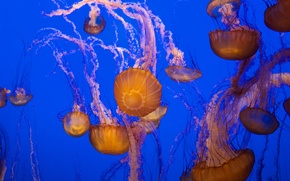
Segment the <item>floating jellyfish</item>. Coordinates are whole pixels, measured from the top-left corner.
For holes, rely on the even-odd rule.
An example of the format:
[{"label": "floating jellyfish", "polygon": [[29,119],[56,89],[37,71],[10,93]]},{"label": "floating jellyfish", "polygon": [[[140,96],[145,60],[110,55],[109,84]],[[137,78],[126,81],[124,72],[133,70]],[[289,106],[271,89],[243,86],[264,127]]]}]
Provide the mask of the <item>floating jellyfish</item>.
[{"label": "floating jellyfish", "polygon": [[283,103],[283,106],[285,111],[289,116],[290,114],[290,98],[286,99]]},{"label": "floating jellyfish", "polygon": [[208,12],[206,13],[212,17],[216,17],[221,16],[221,14],[219,10],[219,9],[226,4],[231,4],[233,8],[233,10],[235,10],[239,9],[240,4],[241,4],[240,0],[210,0],[210,2],[208,3],[206,11]]},{"label": "floating jellyfish", "polygon": [[5,88],[0,88],[0,108],[5,107],[7,102],[7,93],[10,93],[10,91]]},{"label": "floating jellyfish", "polygon": [[279,32],[289,32],[290,30],[290,22],[289,18],[290,14],[289,10],[290,8],[290,2],[287,0],[279,0],[277,4],[274,5],[267,8],[264,13],[264,22],[266,26],[272,30]]},{"label": "floating jellyfish", "polygon": [[105,19],[100,15],[100,10],[97,6],[93,5],[90,5],[91,9],[89,13],[89,17],[85,19],[83,27],[85,32],[91,35],[95,35],[99,34],[104,30],[106,23]]},{"label": "floating jellyfish", "polygon": [[129,115],[142,117],[154,111],[160,105],[161,93],[162,86],[156,78],[148,71],[143,70],[141,69],[131,68],[125,71],[124,71],[117,76],[115,80],[114,87],[114,95],[117,103],[121,111]]},{"label": "floating jellyfish", "polygon": [[87,114],[84,113],[80,111],[72,111],[74,112],[70,112],[67,114],[65,116],[62,120],[64,129],[67,134],[74,137],[79,137],[83,135],[89,130],[90,126],[90,120]]},{"label": "floating jellyfish", "polygon": [[[227,29],[225,30],[218,29],[209,33],[210,45],[213,52],[218,56],[224,59],[229,60],[243,60],[249,58],[255,54],[259,47],[260,36],[260,32],[245,25],[243,26],[240,25],[240,20],[237,13],[237,8],[239,4],[239,1],[233,1],[235,5],[232,3],[228,3],[228,1],[212,1],[209,3],[208,10],[213,8],[213,3],[215,5],[222,17],[221,22],[225,25]],[[213,10],[207,12],[211,16]]]},{"label": "floating jellyfish", "polygon": [[22,106],[28,103],[33,97],[33,95],[29,92],[27,92],[24,88],[20,87],[18,87],[15,91],[10,94],[9,99],[12,104],[16,106]]},{"label": "floating jellyfish", "polygon": [[89,137],[90,138],[90,142],[93,146],[95,149],[104,154],[114,154],[112,155],[119,154],[123,154],[127,152],[128,152],[129,146],[129,140],[126,128],[127,127],[115,125],[96,125],[91,127]]},{"label": "floating jellyfish", "polygon": [[271,134],[276,131],[279,126],[279,122],[277,120],[275,116],[268,112],[262,109],[258,108],[252,108],[248,107],[243,110],[240,113],[239,117],[242,123],[247,130],[253,133],[258,134],[263,134],[263,135],[267,134]]},{"label": "floating jellyfish", "polygon": [[229,60],[243,60],[249,58],[255,54],[259,47],[260,34],[257,30],[244,28],[242,26],[242,28],[229,31],[218,30],[212,31],[209,33],[210,41],[210,45],[213,52],[218,56],[224,59]]},{"label": "floating jellyfish", "polygon": [[166,73],[171,79],[176,81],[179,82],[189,82],[197,79],[201,77],[202,75],[201,71],[198,69],[191,69],[186,67],[178,66],[170,66],[165,69]]},{"label": "floating jellyfish", "polygon": [[147,134],[154,132],[159,126],[161,120],[166,113],[168,108],[167,106],[161,106],[157,108],[154,111],[143,117],[140,117],[140,121],[138,123],[140,126],[145,128]]},{"label": "floating jellyfish", "polygon": [[191,175],[192,180],[195,181],[234,181],[232,180],[239,181],[244,181],[247,179],[251,172],[255,161],[255,157],[253,151],[249,149],[244,149],[246,150],[239,151],[238,156],[224,163],[220,166],[216,167],[208,167],[205,162],[203,162],[196,164],[192,170]]}]

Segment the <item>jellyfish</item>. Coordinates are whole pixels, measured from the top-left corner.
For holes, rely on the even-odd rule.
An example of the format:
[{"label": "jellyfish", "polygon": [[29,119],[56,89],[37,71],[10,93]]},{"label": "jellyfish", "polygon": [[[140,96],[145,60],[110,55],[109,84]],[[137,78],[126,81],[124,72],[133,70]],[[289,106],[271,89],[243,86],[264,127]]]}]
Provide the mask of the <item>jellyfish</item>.
[{"label": "jellyfish", "polygon": [[22,54],[19,62],[17,68],[16,79],[14,87],[15,87],[13,91],[12,89],[10,96],[9,94],[9,99],[11,103],[15,106],[23,106],[25,105],[32,100],[33,96],[30,90],[30,82],[29,78],[30,78],[31,58],[28,53],[31,53],[27,50],[26,49],[25,44],[22,40],[23,46],[23,54]]},{"label": "jellyfish", "polygon": [[142,117],[154,111],[160,105],[161,93],[162,86],[156,78],[148,71],[143,70],[141,69],[131,68],[121,73],[116,77],[114,85],[114,95],[117,103],[121,111],[129,115]]},{"label": "jellyfish", "polygon": [[289,116],[290,114],[290,98],[286,99],[283,103],[283,106],[285,111]]},{"label": "jellyfish", "polygon": [[289,32],[290,30],[290,19],[289,21],[290,12],[289,14],[290,2],[287,0],[279,0],[278,3],[272,6],[268,7],[267,8],[264,13],[264,22],[267,27],[274,31],[281,32]]},{"label": "jellyfish", "polygon": [[72,136],[74,137],[78,137],[83,135],[89,130],[90,126],[90,119],[87,114],[84,113],[80,111],[74,111],[72,112],[68,112],[70,113],[66,114],[62,121],[64,129],[67,134]]},{"label": "jellyfish", "polygon": [[140,126],[145,128],[147,134],[154,132],[159,126],[160,124],[161,119],[163,118],[167,111],[168,107],[166,106],[161,106],[157,108],[154,111],[143,117],[140,117],[140,121],[138,123]]},{"label": "jellyfish", "polygon": [[267,111],[264,110],[259,108],[252,108],[248,107],[246,108],[240,112],[239,117],[242,123],[248,131],[249,131],[256,134],[271,134],[276,131],[279,126],[279,122],[277,121],[276,117]]},{"label": "jellyfish", "polygon": [[100,10],[97,6],[92,4],[91,6],[90,4],[91,9],[89,13],[89,17],[85,19],[83,27],[85,32],[91,35],[95,35],[99,34],[104,30],[106,23],[105,19],[100,15]]},{"label": "jellyfish", "polygon": [[197,79],[201,77],[202,75],[201,71],[198,69],[191,69],[186,67],[178,66],[170,66],[166,68],[166,74],[173,80],[180,82],[189,82]]},{"label": "jellyfish", "polygon": [[213,13],[218,7],[218,11],[222,17],[221,22],[226,26],[226,30],[218,29],[209,33],[210,45],[213,52],[218,56],[224,59],[229,60],[243,60],[249,58],[255,54],[259,47],[260,35],[259,31],[250,27],[246,25],[241,26],[240,20],[238,17],[237,9],[239,8],[240,1],[211,1],[208,6],[208,14],[215,17]]},{"label": "jellyfish", "polygon": [[10,93],[10,90],[8,90],[5,88],[0,88],[0,108],[5,107],[7,102],[7,93]]}]

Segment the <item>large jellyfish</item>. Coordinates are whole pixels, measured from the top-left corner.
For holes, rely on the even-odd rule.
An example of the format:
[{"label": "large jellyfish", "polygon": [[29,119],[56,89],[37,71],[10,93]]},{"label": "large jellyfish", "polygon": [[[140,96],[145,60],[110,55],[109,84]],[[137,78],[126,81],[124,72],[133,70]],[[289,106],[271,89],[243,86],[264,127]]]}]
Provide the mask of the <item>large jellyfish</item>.
[{"label": "large jellyfish", "polygon": [[225,29],[218,29],[209,33],[210,45],[213,52],[218,56],[224,59],[229,60],[243,60],[249,58],[255,54],[259,47],[260,37],[260,33],[257,29],[252,28],[246,24],[242,24],[239,17],[238,12],[240,5],[240,0],[231,1],[227,1],[213,0],[209,2],[207,9],[207,13],[211,16],[216,18],[221,16],[221,21]]}]

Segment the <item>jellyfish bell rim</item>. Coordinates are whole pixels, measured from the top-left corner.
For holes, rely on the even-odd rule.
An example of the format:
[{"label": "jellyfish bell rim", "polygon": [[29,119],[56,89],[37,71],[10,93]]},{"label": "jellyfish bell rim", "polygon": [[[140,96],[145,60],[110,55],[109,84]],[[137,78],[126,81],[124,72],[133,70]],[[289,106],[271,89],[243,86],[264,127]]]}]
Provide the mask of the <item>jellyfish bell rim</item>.
[{"label": "jellyfish bell rim", "polygon": [[222,7],[224,5],[230,3],[233,5],[233,9],[236,10],[238,10],[240,6],[241,3],[240,0],[210,0],[210,1],[207,6],[206,11],[209,16],[213,17],[217,17],[221,16],[221,13],[218,12],[218,9]]},{"label": "jellyfish bell rim", "polygon": [[241,27],[240,28],[231,30],[228,31],[219,29],[211,31],[209,33],[210,46],[212,50],[217,56],[226,60],[244,60],[249,58],[256,54],[257,50],[259,49],[260,43],[260,34],[261,34],[258,30],[254,29],[248,29]]},{"label": "jellyfish bell rim", "polygon": [[[246,129],[252,133],[259,135],[266,135],[274,133],[278,128],[280,124],[274,115],[267,111],[263,109],[259,108],[246,107],[246,108],[242,110],[239,114],[239,118],[241,122]],[[265,122],[265,118],[267,119]]]},{"label": "jellyfish bell rim", "polygon": [[186,82],[191,82],[201,77],[202,76],[202,72],[198,69],[194,69],[187,67],[172,65],[170,66],[168,66],[165,70],[166,73],[169,78],[177,82],[188,83]]},{"label": "jellyfish bell rim", "polygon": [[283,103],[283,107],[286,113],[290,116],[290,98],[287,98]]},{"label": "jellyfish bell rim", "polygon": [[89,24],[89,23],[91,19],[92,18],[88,17],[84,20],[83,29],[87,34],[92,35],[97,35],[104,31],[106,24],[106,22],[104,18],[100,15],[96,18],[100,18],[101,22],[100,24],[92,25]]},{"label": "jellyfish bell rim", "polygon": [[[229,161],[225,163],[220,166],[214,167],[207,167],[205,161],[200,162],[196,164],[193,168],[191,172],[191,177],[193,181],[234,181],[232,180],[239,181],[243,181],[247,179],[251,172],[254,165],[255,160],[255,156],[253,151],[249,149],[246,149],[238,151],[238,156],[229,160]],[[236,169],[238,165],[240,169]]]}]

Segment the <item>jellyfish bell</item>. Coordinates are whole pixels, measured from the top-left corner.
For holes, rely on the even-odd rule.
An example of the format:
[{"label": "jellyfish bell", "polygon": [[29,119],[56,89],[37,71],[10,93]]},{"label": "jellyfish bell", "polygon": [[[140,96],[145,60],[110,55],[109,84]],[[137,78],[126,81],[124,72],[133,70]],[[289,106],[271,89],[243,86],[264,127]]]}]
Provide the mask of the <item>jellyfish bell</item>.
[{"label": "jellyfish bell", "polygon": [[123,154],[127,152],[129,148],[129,140],[126,128],[125,126],[117,125],[111,125],[99,124],[101,125],[97,125],[91,126],[89,136],[90,142],[93,147],[98,151],[101,153],[105,154],[109,154],[116,155]]},{"label": "jellyfish bell", "polygon": [[241,4],[240,0],[210,0],[210,2],[209,2],[206,10],[208,15],[212,17],[216,17],[221,16],[221,13],[219,11],[220,8],[226,4],[231,4],[233,8],[233,10],[235,10],[239,9],[240,4]]},{"label": "jellyfish bell", "polygon": [[288,115],[290,115],[290,98],[286,99],[283,103],[284,110],[285,110]]},{"label": "jellyfish bell", "polygon": [[279,123],[275,117],[275,116],[268,112],[262,109],[258,108],[253,108],[247,107],[240,112],[239,117],[242,123],[247,130],[253,133],[262,135],[271,134],[276,131],[279,126]]},{"label": "jellyfish bell", "polygon": [[80,111],[72,111],[65,115],[65,116],[62,121],[65,132],[69,135],[75,137],[79,137],[83,135],[89,130],[90,126],[90,120],[87,114],[84,113]]},{"label": "jellyfish bell", "polygon": [[7,102],[7,93],[10,93],[10,90],[5,89],[7,88],[1,88],[0,86],[0,108],[5,107]]},{"label": "jellyfish bell", "polygon": [[279,0],[278,3],[272,6],[267,8],[264,13],[264,22],[266,26],[272,30],[279,32],[289,32],[290,30],[290,18],[289,20],[290,14],[290,10],[289,12],[290,6],[290,2],[287,0]]},{"label": "jellyfish bell", "polygon": [[85,19],[83,27],[85,32],[91,35],[96,35],[101,33],[104,29],[106,25],[106,22],[104,18],[100,15],[94,18],[91,18],[89,17]]},{"label": "jellyfish bell", "polygon": [[114,96],[118,106],[121,111],[129,115],[142,117],[152,112],[160,106],[161,92],[162,86],[159,82],[154,75],[152,75],[150,71],[144,70],[137,68],[130,68],[122,72],[115,78],[114,89]]},{"label": "jellyfish bell", "polygon": [[181,66],[168,66],[165,71],[169,78],[170,78],[175,81],[180,82],[190,82],[195,80],[201,77],[202,76],[202,72],[198,69],[193,69]]},{"label": "jellyfish bell", "polygon": [[221,165],[222,166],[214,167],[208,167],[205,162],[196,163],[191,172],[191,177],[193,181],[244,181],[247,179],[251,172],[255,161],[255,156],[252,150],[248,149],[243,150],[239,151],[238,156]]},{"label": "jellyfish bell", "polygon": [[214,53],[218,56],[224,59],[229,60],[242,60],[247,59],[254,55],[258,49],[259,48],[260,34],[258,30],[245,28],[241,28],[228,31],[219,30],[212,31],[209,33],[210,45],[211,48]]},{"label": "jellyfish bell", "polygon": [[18,87],[15,91],[10,94],[9,99],[11,103],[15,106],[22,106],[27,104],[33,97],[34,96],[23,88],[22,87]]}]

